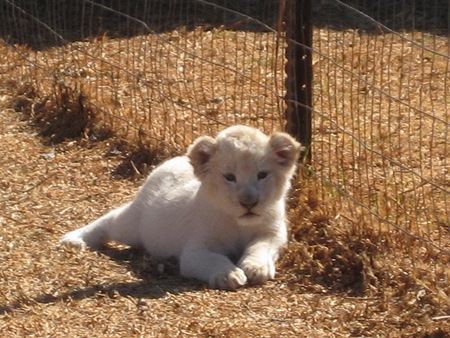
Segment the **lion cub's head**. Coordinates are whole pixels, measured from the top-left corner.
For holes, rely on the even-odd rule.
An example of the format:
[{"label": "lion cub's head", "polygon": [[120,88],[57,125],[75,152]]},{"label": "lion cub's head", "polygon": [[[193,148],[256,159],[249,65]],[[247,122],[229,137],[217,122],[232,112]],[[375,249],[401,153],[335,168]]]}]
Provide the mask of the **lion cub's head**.
[{"label": "lion cub's head", "polygon": [[292,137],[285,133],[278,132],[269,137],[258,130],[254,128],[243,126],[233,126],[222,131],[216,139],[206,136],[198,138],[188,149],[188,155],[194,168],[194,173],[202,183],[202,189],[214,206],[233,217],[242,225],[258,224],[266,218],[279,210],[279,203],[283,202],[286,193],[290,186],[290,180],[293,175],[301,146]]}]

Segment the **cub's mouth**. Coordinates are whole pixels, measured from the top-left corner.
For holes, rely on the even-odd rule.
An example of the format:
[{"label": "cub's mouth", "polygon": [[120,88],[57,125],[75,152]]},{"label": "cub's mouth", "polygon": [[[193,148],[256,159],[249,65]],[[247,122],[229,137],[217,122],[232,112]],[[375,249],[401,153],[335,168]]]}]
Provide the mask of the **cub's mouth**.
[{"label": "cub's mouth", "polygon": [[261,215],[255,213],[251,211],[248,211],[239,216],[237,220],[238,224],[242,225],[243,226],[253,226],[259,224],[261,221]]},{"label": "cub's mouth", "polygon": [[252,212],[253,211],[249,211],[247,212],[240,217],[241,218],[247,218],[258,217],[259,215]]}]

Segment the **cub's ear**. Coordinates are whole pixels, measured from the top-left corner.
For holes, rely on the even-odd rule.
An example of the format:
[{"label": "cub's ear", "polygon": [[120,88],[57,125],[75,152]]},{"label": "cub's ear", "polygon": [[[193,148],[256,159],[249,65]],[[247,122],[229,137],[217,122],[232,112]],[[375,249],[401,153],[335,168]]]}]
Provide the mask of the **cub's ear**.
[{"label": "cub's ear", "polygon": [[295,139],[286,133],[281,132],[277,132],[272,135],[270,139],[269,144],[273,151],[279,164],[283,166],[288,167],[295,165],[298,159],[300,152],[303,148]]},{"label": "cub's ear", "polygon": [[206,172],[206,165],[209,161],[216,151],[216,141],[214,138],[207,136],[203,136],[196,139],[192,145],[188,149],[187,154],[194,169],[195,175],[200,176]]}]

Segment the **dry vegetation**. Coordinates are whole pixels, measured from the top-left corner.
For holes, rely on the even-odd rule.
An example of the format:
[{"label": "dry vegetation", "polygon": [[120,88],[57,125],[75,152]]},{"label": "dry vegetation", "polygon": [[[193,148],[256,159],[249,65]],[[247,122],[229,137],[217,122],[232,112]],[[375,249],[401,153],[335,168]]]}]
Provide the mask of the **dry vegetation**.
[{"label": "dry vegetation", "polygon": [[379,243],[379,239],[351,236],[323,213],[315,191],[307,188],[301,197],[295,193],[292,202],[292,242],[281,264],[279,278],[266,286],[245,288],[234,293],[207,289],[203,285],[179,277],[175,262],[158,262],[139,251],[116,246],[101,252],[81,252],[57,246],[58,237],[66,231],[94,219],[112,207],[131,198],[140,182],[112,178],[111,171],[120,164],[120,156],[112,156],[112,141],[93,142],[86,139],[68,140],[56,146],[46,146],[26,121],[21,121],[16,113],[2,106],[1,119],[1,168],[5,178],[1,183],[1,247],[1,316],[0,329],[5,336],[137,336],[141,335],[248,336],[347,336],[375,335],[444,337],[449,328],[448,319],[438,319],[449,311],[448,306],[438,301],[433,289],[420,283],[429,271],[411,269],[410,263],[392,253],[383,256],[371,241]]},{"label": "dry vegetation", "polygon": [[[180,152],[199,133],[214,133],[222,124],[247,123],[269,130],[281,127],[282,95],[274,95],[282,91],[282,53],[275,48],[277,41],[271,34],[197,29],[162,34],[165,44],[150,35],[121,39],[100,38],[36,52],[19,45],[16,51],[1,46],[0,170],[4,173],[0,188],[0,252],[0,331],[6,336],[232,336],[389,336],[446,337],[450,331],[450,255],[423,241],[418,241],[373,217],[338,194],[336,187],[327,187],[319,177],[296,182],[290,202],[291,242],[280,265],[278,279],[265,286],[245,288],[236,292],[209,290],[204,285],[179,277],[175,261],[159,262],[139,251],[115,245],[101,252],[80,252],[58,246],[58,238],[67,231],[91,221],[114,206],[130,199],[143,179],[143,174],[162,158]],[[440,112],[439,118],[448,121],[447,90],[449,63],[445,59],[420,53],[412,47],[408,52],[397,37],[318,30],[315,35],[323,53],[363,78],[356,78],[322,57],[315,57],[315,71],[320,81],[315,83],[316,114],[313,168],[321,177],[344,186],[345,193],[366,204],[371,211],[384,217],[416,235],[422,236],[439,248],[449,251],[448,197],[386,160],[391,158],[448,189],[448,127],[380,95],[375,86],[425,111]],[[448,40],[431,36],[433,48],[443,52],[448,49]],[[174,45],[240,72],[202,62]],[[136,179],[125,180],[120,177],[134,174]]]}]

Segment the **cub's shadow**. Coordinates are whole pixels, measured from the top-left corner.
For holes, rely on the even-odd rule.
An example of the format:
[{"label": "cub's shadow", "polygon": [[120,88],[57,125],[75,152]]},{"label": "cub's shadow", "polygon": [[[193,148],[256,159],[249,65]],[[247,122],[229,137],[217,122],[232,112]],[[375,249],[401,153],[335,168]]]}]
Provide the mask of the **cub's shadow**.
[{"label": "cub's shadow", "polygon": [[[198,281],[181,276],[179,272],[179,264],[175,258],[165,259],[158,259],[151,256],[143,249],[131,248],[125,248],[107,247],[97,252],[103,255],[107,256],[112,260],[119,264],[124,266],[142,281],[130,285],[137,287],[130,288],[126,286],[121,289],[113,289],[121,294],[135,297],[158,298],[162,297],[167,293],[179,294],[185,291],[200,290],[205,289],[206,285]],[[143,288],[139,287],[141,284]]]},{"label": "cub's shadow", "polygon": [[195,280],[185,278],[179,274],[179,267],[176,259],[170,259],[162,260],[153,258],[142,249],[106,247],[106,248],[96,251],[101,255],[107,256],[112,260],[130,270],[140,280],[131,282],[92,284],[86,281],[86,285],[71,291],[57,294],[42,294],[31,298],[22,296],[19,299],[16,303],[9,305],[0,305],[0,315],[8,313],[35,304],[47,304],[67,301],[72,300],[79,300],[96,297],[102,297],[107,296],[113,298],[120,296],[136,298],[134,299],[138,300],[142,298],[156,299],[164,297],[167,293],[174,294],[180,294],[187,291],[200,291],[205,289],[206,285]]}]

